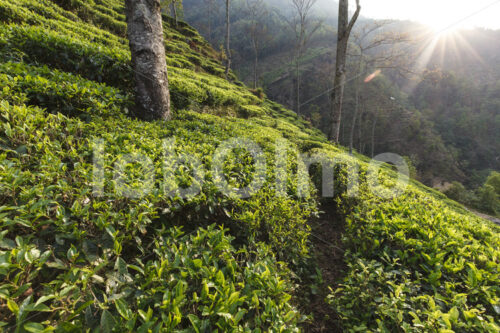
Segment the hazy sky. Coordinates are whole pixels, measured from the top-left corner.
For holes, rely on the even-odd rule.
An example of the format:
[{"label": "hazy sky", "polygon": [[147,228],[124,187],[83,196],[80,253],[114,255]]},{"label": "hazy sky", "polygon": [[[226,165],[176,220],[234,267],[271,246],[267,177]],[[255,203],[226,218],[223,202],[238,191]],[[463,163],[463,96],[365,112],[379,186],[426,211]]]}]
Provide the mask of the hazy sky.
[{"label": "hazy sky", "polygon": [[[361,0],[362,10],[362,15],[374,18],[383,18],[406,19],[418,21],[431,26],[437,30],[445,28],[453,24],[457,28],[483,27],[495,29],[500,29],[500,0],[394,0]],[[465,18],[481,10],[491,4],[493,5],[471,17],[465,20]],[[356,2],[351,0],[351,5]]]}]

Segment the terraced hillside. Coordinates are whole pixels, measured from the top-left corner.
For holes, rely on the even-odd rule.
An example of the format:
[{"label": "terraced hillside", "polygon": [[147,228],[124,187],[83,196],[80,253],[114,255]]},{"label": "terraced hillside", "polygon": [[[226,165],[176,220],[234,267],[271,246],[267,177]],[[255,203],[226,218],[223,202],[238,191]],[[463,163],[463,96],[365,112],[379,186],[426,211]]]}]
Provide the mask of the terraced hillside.
[{"label": "terraced hillside", "polygon": [[[320,178],[319,168],[311,168],[311,178],[300,177],[298,152],[337,159],[334,199],[322,199],[345,225],[343,244],[345,268],[340,281],[332,281],[331,292],[319,291],[335,318],[327,331],[498,332],[500,315],[500,239],[498,226],[469,214],[462,207],[413,181],[400,196],[383,198],[372,191],[369,163],[364,157],[346,157],[342,148],[329,144],[321,133],[286,109],[236,81],[225,81],[219,55],[190,27],[182,22],[177,27],[165,16],[165,34],[174,116],[170,122],[142,122],[127,115],[132,102],[133,87],[122,0],[0,0],[0,325],[5,332],[86,331],[118,332],[299,331],[320,320],[309,306],[320,285],[309,222],[318,212],[321,201],[317,191],[304,191]],[[257,160],[244,149],[232,149],[222,165],[225,176],[235,193],[221,194],[219,170],[214,169],[217,148],[234,138],[244,138],[258,144],[267,167],[263,187],[256,187],[247,198],[235,195],[238,188],[251,184]],[[396,174],[386,166],[376,178],[388,186],[403,186],[393,180]],[[193,161],[181,167],[164,157],[189,155],[203,166],[196,169]],[[348,180],[357,175],[361,181],[354,197],[348,189]],[[149,163],[127,163],[125,156],[141,156]],[[186,197],[175,183],[198,189]],[[146,180],[151,181],[148,191],[136,192]]]}]

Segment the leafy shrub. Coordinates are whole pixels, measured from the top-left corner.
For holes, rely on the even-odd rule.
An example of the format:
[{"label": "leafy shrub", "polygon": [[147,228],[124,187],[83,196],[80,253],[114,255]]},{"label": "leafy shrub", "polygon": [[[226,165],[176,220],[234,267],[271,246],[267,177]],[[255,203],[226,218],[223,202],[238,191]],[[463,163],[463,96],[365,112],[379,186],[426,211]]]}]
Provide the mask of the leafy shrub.
[{"label": "leafy shrub", "polygon": [[482,186],[473,191],[474,190],[468,190],[461,184],[457,182],[453,182],[451,187],[444,192],[445,195],[451,199],[455,200],[465,205],[489,214],[496,215],[500,215],[500,173],[493,171]]},{"label": "leafy shrub", "polygon": [[478,200],[476,205],[479,209],[483,211],[491,214],[496,215],[500,214],[500,199],[498,193],[494,187],[488,184],[486,184],[477,190],[477,200]]},{"label": "leafy shrub", "polygon": [[[175,108],[201,110],[203,115],[189,110],[177,111],[170,122],[142,122],[125,117],[132,90],[132,75],[124,29],[123,0],[0,0],[0,139],[0,324],[4,330],[49,331],[148,331],[297,331],[302,318],[291,304],[297,304],[295,284],[303,283],[311,265],[308,218],[317,213],[317,199],[314,192],[304,198],[298,192],[311,181],[297,176],[297,171],[286,175],[284,193],[276,194],[275,141],[285,141],[289,145],[286,166],[291,170],[298,169],[297,149],[336,158],[342,150],[327,143],[323,135],[290,110],[254,94],[240,82],[228,83],[216,52],[185,22],[175,28],[169,18],[165,25],[172,96]],[[335,203],[339,214],[347,218],[345,237],[347,271],[342,285],[333,287],[329,303],[336,310],[346,331],[498,331],[499,300],[498,265],[500,241],[497,227],[472,216],[459,205],[413,181],[401,198],[379,199],[367,186],[367,159],[343,156],[342,164],[335,169]],[[250,138],[262,147],[268,168],[264,186],[248,199],[221,195],[211,172],[213,152],[222,142],[234,136]],[[144,182],[144,169],[133,163],[119,171],[115,162],[124,154],[143,154],[152,161],[155,178],[152,189],[135,198],[125,198],[117,193],[113,173],[129,177],[128,189]],[[235,187],[247,185],[255,168],[253,159],[238,148],[223,162],[228,181]],[[177,167],[165,164],[164,139],[177,139],[170,153],[195,155],[204,166],[203,185],[196,179],[189,165]],[[95,137],[103,140],[102,161],[105,179],[98,197],[92,194]],[[182,186],[201,185],[200,193],[187,199],[165,193],[166,185],[177,182]],[[358,198],[347,195],[348,177],[357,174],[361,180]],[[498,194],[494,179],[485,186],[485,203]],[[214,116],[220,108],[239,112],[245,119]],[[394,171],[384,168],[378,178],[385,184],[393,184]],[[311,168],[313,181],[320,180],[319,168]],[[173,177],[164,181],[165,171]]]},{"label": "leafy shrub", "polygon": [[[36,327],[51,325],[75,329],[99,325],[139,329],[141,325],[164,327],[203,327],[229,329],[237,326],[275,330],[294,328],[300,317],[290,305],[287,292],[291,287],[278,271],[286,272],[286,265],[278,269],[270,250],[292,264],[307,254],[306,240],[308,233],[306,218],[314,208],[314,202],[278,201],[271,192],[260,192],[251,201],[241,201],[218,196],[210,184],[204,186],[203,194],[189,201],[152,194],[138,200],[124,199],[112,193],[106,184],[104,198],[93,198],[87,184],[91,183],[92,157],[88,150],[93,136],[102,137],[108,143],[105,155],[141,151],[155,160],[162,154],[160,138],[174,130],[184,151],[210,156],[213,144],[203,146],[209,151],[200,151],[200,143],[193,140],[193,131],[203,131],[203,125],[215,135],[197,134],[197,141],[218,140],[233,133],[236,128],[218,128],[206,121],[175,121],[166,128],[158,123],[147,124],[123,118],[117,124],[116,119],[102,120],[95,118],[88,125],[59,115],[48,115],[36,108],[15,107],[3,102],[0,107],[2,121],[0,167],[0,199],[2,203],[2,243],[0,256],[3,261],[1,298],[10,305],[11,312],[4,320],[5,325],[24,325]],[[225,216],[224,221],[237,237],[237,244],[249,244],[248,249],[235,250],[229,246],[230,239],[221,232],[198,230],[219,216]],[[186,228],[203,234],[202,238],[176,238],[179,232],[167,224],[181,220]],[[39,312],[50,312],[52,320],[46,322],[36,319]],[[163,307],[171,307],[172,317],[162,317]],[[258,242],[267,240],[271,247],[266,250]],[[153,253],[156,259],[136,260]],[[130,142],[141,142],[141,147],[131,147]],[[167,208],[170,212],[160,218],[159,213]],[[107,170],[112,162],[107,159],[103,162]],[[208,287],[210,295],[204,291],[204,282]],[[123,207],[135,207],[127,211]]]},{"label": "leafy shrub", "polygon": [[498,197],[499,195],[500,197],[500,173],[495,171],[493,171],[488,177],[485,183],[485,185],[491,186],[494,190]]},{"label": "leafy shrub", "polygon": [[406,193],[398,198],[384,201],[364,191],[360,201],[349,210],[345,240],[347,247],[346,262],[350,263],[348,272],[342,284],[331,293],[330,302],[340,315],[347,331],[373,330],[380,331],[401,330],[411,332],[449,330],[494,332],[498,330],[496,319],[499,313],[496,281],[500,278],[497,263],[500,241],[498,230],[476,217],[459,214],[411,185]]},{"label": "leafy shrub", "polygon": [[9,75],[0,85],[7,84],[9,88],[8,92],[11,97],[21,94],[25,97],[25,104],[40,106],[47,109],[51,112],[59,112],[70,116],[87,117],[91,115],[116,115],[125,111],[131,104],[131,97],[124,94],[119,90],[79,78],[70,74],[64,73],[44,67],[29,66],[18,63],[7,62],[0,64],[0,72]]},{"label": "leafy shrub", "polygon": [[[126,25],[123,21],[125,17],[115,14],[111,16],[108,11],[103,12],[100,7],[93,6],[93,1],[89,2],[80,0],[52,0],[63,8],[75,12],[83,21],[90,22],[107,30],[121,36],[126,36]],[[116,20],[116,18],[122,19],[120,21]]]},{"label": "leafy shrub", "polygon": [[2,41],[5,45],[5,53],[11,49],[23,52],[23,59],[47,65],[65,71],[79,74],[90,80],[101,82],[120,87],[131,87],[131,73],[129,69],[129,54],[119,49],[102,49],[99,45],[81,41],[71,37],[40,28],[25,26],[10,25],[1,27],[0,34]]},{"label": "leafy shrub", "polygon": [[456,181],[454,181],[451,185],[444,193],[447,196],[451,199],[455,200],[464,204],[469,204],[471,203],[471,199],[467,192],[468,192],[464,185]]}]

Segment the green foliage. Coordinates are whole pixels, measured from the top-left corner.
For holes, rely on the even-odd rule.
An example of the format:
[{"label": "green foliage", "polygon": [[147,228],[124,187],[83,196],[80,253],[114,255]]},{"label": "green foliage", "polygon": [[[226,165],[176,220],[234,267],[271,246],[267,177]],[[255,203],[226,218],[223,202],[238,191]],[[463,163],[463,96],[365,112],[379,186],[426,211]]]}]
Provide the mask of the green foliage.
[{"label": "green foliage", "polygon": [[[0,188],[2,244],[2,256],[6,259],[2,269],[2,299],[20,308],[24,301],[33,314],[17,313],[14,306],[4,322],[9,326],[24,323],[39,311],[52,312],[50,321],[34,321],[48,327],[52,325],[76,329],[109,323],[113,327],[139,327],[146,324],[161,327],[221,327],[225,330],[241,326],[266,328],[276,330],[295,327],[300,316],[291,308],[287,294],[290,289],[290,275],[278,275],[273,253],[293,266],[307,258],[307,216],[315,211],[314,201],[282,200],[266,190],[261,190],[249,200],[232,199],[221,196],[209,177],[201,194],[188,201],[162,193],[162,170],[162,138],[175,135],[182,153],[192,153],[209,165],[215,146],[222,140],[239,133],[253,136],[254,140],[269,144],[272,140],[269,134],[263,135],[258,125],[236,124],[206,115],[189,114],[168,124],[143,123],[119,116],[99,119],[96,114],[88,124],[58,114],[50,115],[37,108],[10,105],[4,101],[0,106],[3,127],[0,136]],[[157,162],[158,176],[154,191],[139,199],[125,199],[114,191],[111,179],[106,180],[103,198],[92,197],[92,141],[94,137],[103,139],[106,144],[104,164],[107,173],[112,171],[114,160],[121,154],[141,152]],[[248,244],[248,250],[227,248],[237,262],[233,264],[225,257],[210,259],[194,272],[179,273],[177,267],[185,267],[182,244],[195,242],[191,239],[176,240],[172,235],[177,224],[195,232],[202,226],[209,226],[210,221],[219,221],[229,227],[237,238],[237,244]],[[154,300],[159,297],[161,305],[167,292],[183,286],[165,284],[170,278],[153,278],[161,264],[153,258],[138,265],[137,259],[154,253],[155,258],[165,258],[167,249],[175,263],[170,272],[186,279],[185,293],[193,303],[184,300],[177,310],[183,320],[161,318],[162,307]],[[213,244],[204,250],[194,247],[184,254],[185,258],[205,258],[204,251],[217,253],[218,244]],[[136,266],[148,272],[138,275],[116,274],[117,265]],[[222,262],[237,271],[224,278],[234,284],[218,285]],[[115,311],[113,305],[115,301],[121,306],[127,304],[135,316],[133,324],[117,315],[129,312],[120,308]],[[231,168],[241,174],[251,171],[238,159],[233,159]],[[210,294],[203,295],[203,281],[209,286]],[[30,288],[37,289],[30,298],[23,293]],[[265,251],[259,241],[267,241],[270,247]],[[280,264],[279,272],[286,272],[286,264]],[[121,297],[124,289],[126,297],[122,302],[115,300]],[[190,183],[190,175],[180,173],[178,178],[187,177]],[[222,249],[230,243],[223,238]],[[177,244],[182,250],[175,251],[172,244]],[[134,177],[134,169],[129,169],[129,176]],[[230,296],[240,292],[236,301]],[[278,132],[271,134],[278,138]]]},{"label": "green foliage", "polygon": [[114,48],[104,48],[96,43],[88,42],[56,32],[37,27],[12,25],[5,25],[0,27],[0,44],[4,44],[4,54],[15,54],[17,58],[26,62],[41,63],[65,71],[79,74],[90,80],[106,83],[120,87],[131,87],[131,72],[127,69],[130,55],[122,49]]},{"label": "green foliage", "polygon": [[500,194],[500,173],[495,171],[493,171],[486,180],[485,185],[491,186],[494,190],[498,197]]},{"label": "green foliage", "polygon": [[[308,177],[299,178],[296,171],[285,175],[283,193],[277,193],[276,180],[275,142],[285,142],[289,153],[284,161],[289,170],[298,169],[297,151],[323,154],[339,158],[341,150],[327,143],[322,134],[292,112],[241,85],[223,80],[223,68],[214,52],[191,27],[181,21],[175,29],[170,18],[165,21],[170,81],[175,112],[170,122],[141,122],[126,115],[132,103],[132,73],[128,65],[129,54],[123,34],[123,0],[39,0],[0,1],[0,195],[0,328],[22,332],[95,330],[104,332],[191,331],[297,331],[304,317],[294,308],[297,284],[305,282],[311,264],[308,219],[318,213],[316,192],[304,197],[299,194],[302,187],[312,185]],[[344,284],[332,292],[331,305],[338,313],[346,330],[413,331],[497,331],[499,299],[498,276],[499,241],[498,228],[471,216],[457,204],[413,181],[403,197],[381,200],[369,191],[366,181],[366,159],[345,156],[336,171],[334,199],[340,214],[348,218],[345,242],[348,251],[345,258],[349,265]],[[261,146],[267,169],[264,186],[247,199],[221,194],[211,168],[213,155],[222,142],[233,137],[249,138]],[[222,164],[227,180],[236,190],[250,183],[256,162],[243,150],[235,148]],[[139,163],[129,163],[121,170],[116,162],[126,154],[146,156],[151,162],[154,176],[149,188],[135,197],[124,197],[119,190],[130,190],[147,181],[144,168]],[[176,166],[165,162],[165,139],[176,138],[168,153],[175,156],[192,155],[200,161],[203,183],[197,178],[192,165]],[[101,159],[104,175],[101,191],[93,194],[93,150],[102,141]],[[347,196],[348,177],[357,172],[360,167],[359,198]],[[175,184],[201,187],[198,194],[182,199]],[[496,173],[487,180],[485,198],[498,197]],[[394,171],[384,168],[379,178],[386,184],[393,184]],[[114,174],[130,179],[120,188]],[[311,168],[314,182],[320,178],[317,168]]]},{"label": "green foliage", "polygon": [[488,177],[484,184],[473,191],[466,189],[463,185],[458,182],[453,182],[451,187],[444,192],[448,197],[465,205],[489,214],[496,215],[500,215],[500,173],[493,171]]},{"label": "green foliage", "polygon": [[81,19],[86,22],[92,23],[94,26],[100,27],[120,36],[126,36],[126,23],[123,22],[125,18],[123,14],[107,10],[106,7],[100,6],[95,7],[94,1],[76,0],[52,0],[57,4],[65,9],[73,12]]},{"label": "green foliage", "polygon": [[44,67],[37,67],[17,63],[7,62],[0,64],[0,73],[5,75],[5,79],[0,84],[0,89],[8,89],[5,94],[7,100],[14,98],[10,101],[16,103],[15,96],[23,96],[23,103],[34,105],[71,116],[87,117],[91,115],[117,115],[126,111],[131,104],[131,97],[117,89],[83,79],[77,76]]},{"label": "green foliage", "polygon": [[471,197],[464,185],[459,182],[456,181],[451,184],[451,186],[443,193],[451,199],[459,202],[465,204],[471,204],[473,199]]},{"label": "green foliage", "polygon": [[348,273],[340,287],[332,291],[329,302],[340,315],[347,331],[394,331],[401,330],[407,332],[436,331],[469,331],[498,332],[497,320],[499,313],[498,263],[500,239],[497,227],[487,225],[485,221],[473,216],[458,213],[441,201],[432,198],[411,184],[403,196],[390,200],[381,200],[365,192],[348,216],[345,240],[349,250],[346,255],[346,261],[349,265]]},{"label": "green foliage", "polygon": [[478,208],[488,213],[495,215],[500,215],[500,172],[493,171],[489,176],[483,186],[477,190],[478,194],[477,194],[479,201],[477,204]]},{"label": "green foliage", "polygon": [[476,205],[477,208],[487,213],[495,215],[500,215],[500,199],[498,194],[493,186],[486,184],[477,190],[477,195],[478,201]]}]

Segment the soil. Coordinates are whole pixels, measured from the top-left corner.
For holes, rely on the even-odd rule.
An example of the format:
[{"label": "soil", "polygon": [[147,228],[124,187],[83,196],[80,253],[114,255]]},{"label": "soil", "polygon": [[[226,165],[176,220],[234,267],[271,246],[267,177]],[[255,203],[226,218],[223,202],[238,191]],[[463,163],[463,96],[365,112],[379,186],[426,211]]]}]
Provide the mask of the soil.
[{"label": "soil", "polygon": [[312,232],[311,240],[314,246],[314,253],[318,267],[321,271],[322,277],[322,282],[319,288],[318,293],[311,301],[308,312],[313,314],[313,320],[305,327],[305,332],[329,332],[334,333],[343,331],[341,327],[338,315],[326,302],[326,298],[330,291],[329,287],[335,289],[342,280],[346,266],[343,259],[344,251],[342,248],[342,236],[344,229],[344,222],[342,217],[337,214],[334,203],[322,204],[321,210],[324,211],[319,217],[310,221]]},{"label": "soil", "polygon": [[490,221],[498,225],[500,225],[500,219],[497,217],[492,216],[482,213],[476,211],[472,211],[473,213],[482,218]]}]

